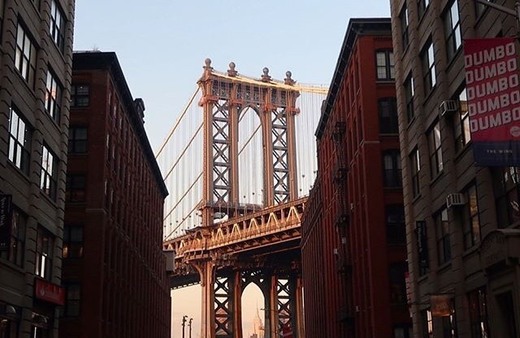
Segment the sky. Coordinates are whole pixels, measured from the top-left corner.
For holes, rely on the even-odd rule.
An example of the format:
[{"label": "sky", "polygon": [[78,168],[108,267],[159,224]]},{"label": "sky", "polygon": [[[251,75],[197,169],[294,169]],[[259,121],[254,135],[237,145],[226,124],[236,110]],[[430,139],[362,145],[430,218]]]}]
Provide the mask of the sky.
[{"label": "sky", "polygon": [[[386,17],[390,15],[390,0],[189,0],[76,0],[74,51],[100,50],[106,52],[116,52],[130,90],[134,98],[143,98],[145,105],[145,128],[153,150],[158,149],[196,88],[196,83],[202,74],[205,59],[209,57],[215,70],[226,71],[230,62],[234,62],[239,73],[253,77],[261,77],[263,67],[268,67],[274,79],[283,79],[287,70],[292,71],[292,78],[301,83],[312,84],[330,84],[348,23],[350,18]],[[197,338],[199,334],[200,298],[200,286],[194,286],[172,293],[172,337],[181,337],[181,320],[183,313],[193,318],[192,337]],[[244,321],[252,321],[256,312],[258,292],[247,290],[248,306],[244,307]],[[244,323],[245,331],[244,337],[249,337],[248,323]]]}]

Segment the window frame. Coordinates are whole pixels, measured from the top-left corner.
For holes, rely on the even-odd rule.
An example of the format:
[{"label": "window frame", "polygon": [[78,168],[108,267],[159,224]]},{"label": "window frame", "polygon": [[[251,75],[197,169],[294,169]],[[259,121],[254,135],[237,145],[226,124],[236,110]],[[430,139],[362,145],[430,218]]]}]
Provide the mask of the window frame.
[{"label": "window frame", "polygon": [[[32,127],[27,122],[24,117],[14,105],[9,108],[10,113],[9,122],[9,144],[8,157],[9,161],[26,175],[29,175],[32,138]],[[16,131],[12,130],[16,128]]]},{"label": "window frame", "polygon": [[442,149],[442,139],[440,121],[437,119],[429,130],[427,134],[429,155],[430,159],[430,172],[433,179],[442,173],[444,167]]},{"label": "window frame", "polygon": [[[376,61],[376,81],[395,81],[395,60],[394,55],[392,49],[381,49],[376,51],[375,57]],[[380,76],[380,70],[384,70],[384,76]],[[378,57],[383,54],[383,60]],[[383,61],[381,65],[380,61]]]},{"label": "window frame", "polygon": [[[399,134],[399,127],[397,107],[397,101],[395,97],[386,97],[378,99],[379,123],[379,130],[380,134]],[[386,112],[386,117],[384,116]]]},{"label": "window frame", "polygon": [[[384,188],[402,188],[402,176],[401,157],[399,149],[390,149],[382,152],[383,164],[383,182]],[[386,160],[389,159],[389,161]]]},{"label": "window frame", "polygon": [[[84,154],[88,152],[88,128],[85,126],[71,126],[69,129],[68,150],[68,153],[73,154]],[[84,138],[81,137],[84,135]]]},{"label": "window frame", "polygon": [[421,166],[420,157],[420,153],[417,147],[412,150],[409,156],[410,161],[410,165],[412,186],[412,193],[414,199],[419,196],[421,192],[420,182]]},{"label": "window frame", "polygon": [[[443,17],[445,33],[445,38],[447,57],[448,60],[452,60],[457,53],[460,49],[462,45],[462,41],[460,21],[460,13],[458,5],[458,0],[452,0],[451,4],[446,11]],[[456,14],[456,22],[454,22],[454,14]]]},{"label": "window frame", "polygon": [[425,90],[425,96],[427,96],[432,92],[436,85],[437,74],[436,73],[434,45],[430,38],[423,48],[420,55],[421,62],[421,66],[423,73],[423,83]]},{"label": "window frame", "polygon": [[520,167],[494,167],[492,171],[495,202],[496,207],[497,221],[498,228],[504,228],[509,227],[520,222],[520,213],[516,216],[512,206],[516,204],[517,206],[520,202]]},{"label": "window frame", "polygon": [[451,252],[451,243],[450,224],[448,214],[448,210],[445,206],[433,215],[433,219],[435,227],[436,238],[437,256],[439,265],[445,264],[451,261],[452,257]]},{"label": "window frame", "polygon": [[55,73],[49,68],[47,72],[46,79],[45,109],[46,111],[57,124],[60,120],[61,110],[61,101],[63,90],[61,83],[57,79]]},{"label": "window frame", "polygon": [[35,258],[35,275],[47,280],[51,280],[52,276],[53,266],[53,254],[55,237],[51,233],[51,232],[41,226],[38,226],[36,243]]},{"label": "window frame", "polygon": [[455,99],[458,103],[458,111],[454,119],[454,127],[455,149],[457,153],[461,152],[471,140],[470,126],[466,87],[465,86],[459,90],[459,92],[455,95]]},{"label": "window frame", "polygon": [[403,85],[404,87],[405,98],[406,108],[406,114],[408,122],[409,123],[413,120],[415,116],[414,101],[415,96],[414,79],[412,73],[410,73],[406,79]]},{"label": "window frame", "polygon": [[86,179],[86,175],[82,173],[80,174],[72,173],[68,173],[66,177],[66,196],[65,200],[69,203],[81,203],[86,201],[86,186],[87,188]]},{"label": "window frame", "polygon": [[84,245],[84,226],[79,224],[64,224],[63,242],[63,246],[62,255],[63,259],[79,259],[83,257]]},{"label": "window frame", "polygon": [[401,11],[399,15],[401,32],[402,46],[402,50],[404,51],[408,48],[409,44],[409,15],[408,8],[406,2],[405,2]]},{"label": "window frame", "polygon": [[53,41],[58,48],[62,53],[64,52],[65,40],[65,34],[66,24],[65,15],[59,4],[56,0],[52,0],[51,3],[50,14],[49,33]]},{"label": "window frame", "polygon": [[87,84],[75,84],[71,85],[71,108],[85,108],[89,107],[90,103],[90,86]]},{"label": "window frame", "polygon": [[32,90],[33,88],[34,90],[36,69],[36,59],[37,49],[33,39],[26,28],[20,21],[17,26],[15,56],[15,68]]},{"label": "window frame", "polygon": [[480,216],[478,192],[477,185],[473,182],[463,191],[464,197],[466,202],[463,209],[462,219],[463,229],[463,237],[464,249],[467,250],[473,247],[480,242],[481,238],[481,229]]},{"label": "window frame", "polygon": [[54,152],[53,153],[46,144],[42,144],[42,159],[40,164],[41,168],[40,175],[40,188],[42,192],[48,196],[53,200],[56,200],[57,184],[58,160]]},{"label": "window frame", "polygon": [[11,210],[10,225],[10,244],[8,250],[4,250],[0,251],[0,258],[4,259],[18,266],[23,268],[24,264],[25,256],[26,230],[27,230],[27,215],[13,205]]}]

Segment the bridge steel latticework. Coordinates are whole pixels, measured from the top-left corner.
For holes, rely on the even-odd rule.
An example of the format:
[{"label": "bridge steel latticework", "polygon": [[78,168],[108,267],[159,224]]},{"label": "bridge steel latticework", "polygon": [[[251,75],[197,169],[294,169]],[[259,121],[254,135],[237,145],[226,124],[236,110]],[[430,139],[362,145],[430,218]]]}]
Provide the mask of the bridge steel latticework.
[{"label": "bridge steel latticework", "polygon": [[[257,80],[239,76],[232,62],[226,74],[214,71],[208,58],[202,76],[198,83],[201,94],[199,103],[203,111],[202,130],[203,134],[202,197],[197,206],[201,220],[201,225],[185,230],[185,235],[164,241],[164,248],[174,253],[172,287],[187,285],[194,282],[200,282],[202,289],[201,338],[242,338],[241,299],[243,290],[251,283],[257,284],[264,296],[264,308],[265,338],[273,338],[279,336],[283,327],[289,327],[297,338],[303,336],[303,308],[299,245],[300,237],[300,220],[304,209],[306,198],[298,198],[298,189],[295,116],[300,112],[295,103],[300,93],[289,71],[284,82],[273,81],[265,67],[263,76]],[[249,183],[242,175],[247,174],[241,167],[240,155],[256,132],[261,146],[261,153],[253,165],[262,168],[261,189],[253,203],[248,203],[248,197],[239,190]],[[247,115],[252,113],[259,123],[250,136],[240,134],[240,123],[252,117]]]}]

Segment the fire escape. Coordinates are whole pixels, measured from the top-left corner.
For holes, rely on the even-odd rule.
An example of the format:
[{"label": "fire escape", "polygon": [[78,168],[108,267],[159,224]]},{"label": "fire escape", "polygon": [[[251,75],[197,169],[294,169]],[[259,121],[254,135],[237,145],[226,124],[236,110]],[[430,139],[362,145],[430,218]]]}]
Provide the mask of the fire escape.
[{"label": "fire escape", "polygon": [[337,204],[335,221],[336,233],[338,234],[340,246],[334,250],[337,258],[337,271],[339,275],[341,287],[346,291],[347,298],[340,309],[337,315],[337,319],[347,327],[345,328],[349,331],[353,328],[354,318],[354,314],[352,302],[352,268],[348,245],[348,233],[350,221],[350,210],[348,207],[348,193],[347,189],[348,165],[346,151],[346,139],[345,135],[346,129],[346,123],[342,121],[337,121],[334,126],[333,135],[336,156],[335,161],[333,176]]}]

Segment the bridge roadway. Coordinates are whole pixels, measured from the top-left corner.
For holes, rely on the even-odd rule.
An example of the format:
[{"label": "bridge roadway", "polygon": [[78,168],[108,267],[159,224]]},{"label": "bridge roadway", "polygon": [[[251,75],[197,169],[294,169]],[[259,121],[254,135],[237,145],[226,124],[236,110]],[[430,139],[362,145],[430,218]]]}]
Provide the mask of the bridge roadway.
[{"label": "bridge roadway", "polygon": [[194,284],[200,283],[200,275],[195,267],[197,263],[209,260],[214,261],[217,270],[235,269],[248,270],[262,268],[299,270],[300,258],[301,219],[307,196],[290,202],[261,209],[208,226],[201,226],[187,230],[184,235],[165,241],[162,246],[169,258],[171,289],[179,288]]}]

